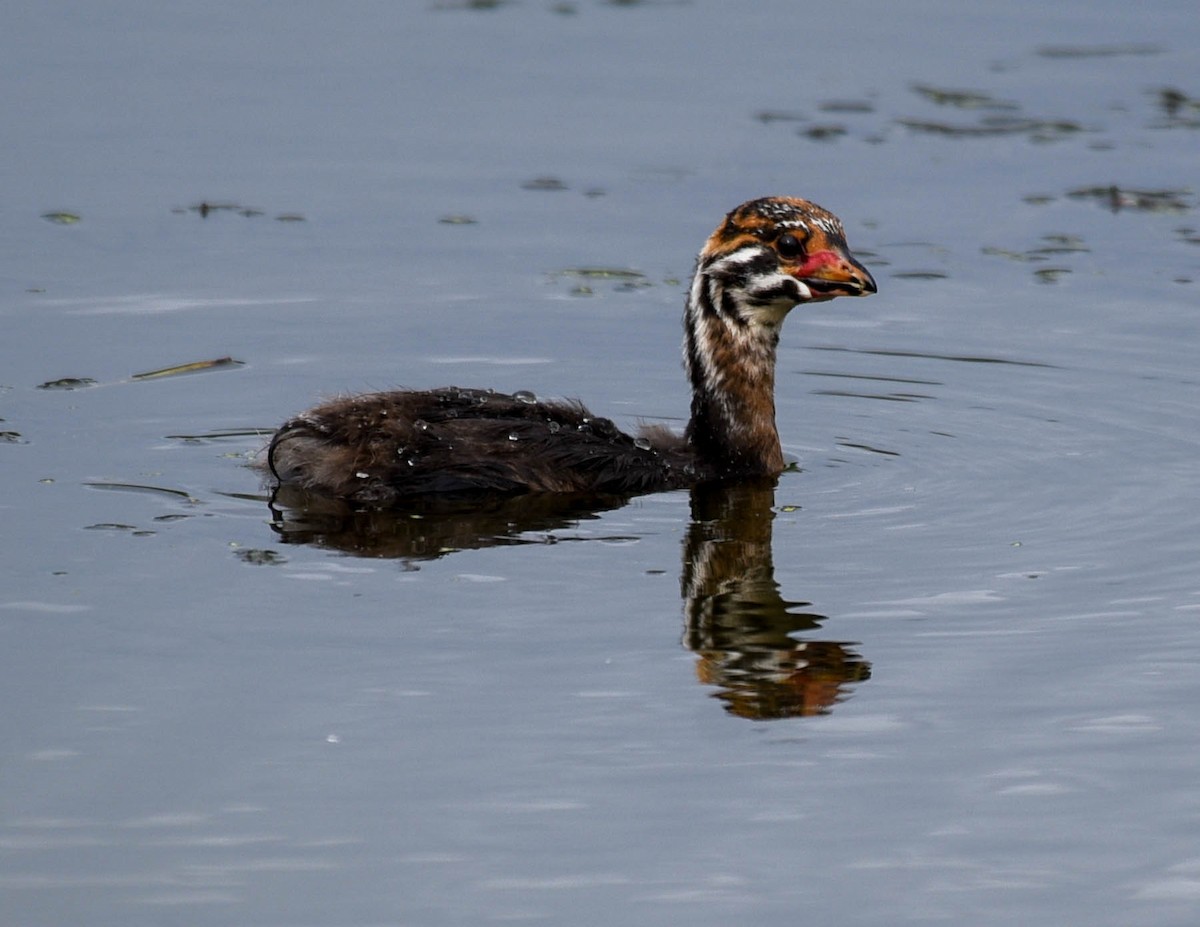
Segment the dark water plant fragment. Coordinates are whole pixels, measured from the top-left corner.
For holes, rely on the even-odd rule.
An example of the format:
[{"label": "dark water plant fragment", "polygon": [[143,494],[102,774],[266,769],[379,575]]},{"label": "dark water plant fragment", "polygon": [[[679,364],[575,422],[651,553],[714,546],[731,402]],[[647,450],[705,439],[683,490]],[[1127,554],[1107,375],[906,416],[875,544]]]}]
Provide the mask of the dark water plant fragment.
[{"label": "dark water plant fragment", "polygon": [[511,0],[439,0],[431,5],[431,9],[437,11],[453,11],[457,10],[474,11],[485,11],[497,9],[508,4]]},{"label": "dark water plant fragment", "polygon": [[248,548],[236,551],[237,558],[245,563],[255,565],[280,565],[288,561],[274,550],[266,549],[256,549]]},{"label": "dark water plant fragment", "polygon": [[847,134],[847,128],[839,124],[819,124],[799,130],[799,134],[808,138],[818,141],[829,141]]},{"label": "dark water plant fragment", "polygon": [[946,279],[949,275],[940,271],[931,271],[919,270],[917,271],[901,271],[893,273],[890,276],[895,279],[926,280],[933,280]]},{"label": "dark water plant fragment", "polygon": [[1047,267],[1045,268],[1040,268],[1034,271],[1034,277],[1037,282],[1045,284],[1057,283],[1060,278],[1073,272],[1069,268],[1055,267]]},{"label": "dark water plant fragment", "polygon": [[169,440],[178,440],[190,443],[203,443],[230,438],[235,438],[239,439],[248,437],[261,438],[269,437],[276,430],[272,428],[225,429],[196,434],[170,434],[163,437]]},{"label": "dark water plant fragment", "polygon": [[[176,214],[184,214],[191,212],[198,214],[203,220],[213,214],[225,212],[239,215],[245,218],[257,218],[265,215],[264,210],[253,207],[247,207],[235,202],[209,201],[205,200],[186,208],[175,208],[170,211]],[[275,215],[276,221],[287,222],[302,222],[307,220],[302,214],[295,212],[286,212]]]},{"label": "dark water plant fragment", "polygon": [[599,279],[629,281],[645,280],[645,275],[637,271],[621,268],[593,267],[580,267],[578,268],[569,268],[558,272],[557,276],[562,276],[589,279]]},{"label": "dark water plant fragment", "polygon": [[1084,240],[1079,236],[1067,234],[1054,233],[1041,236],[1041,240],[1047,243],[1031,250],[1027,253],[1034,255],[1043,255],[1073,253],[1086,253],[1092,250],[1084,244]]},{"label": "dark water plant fragment", "polygon": [[1024,367],[1057,369],[1056,365],[1042,362],[1020,360],[981,355],[965,355],[943,354],[892,349],[851,348],[836,346],[812,346],[807,349],[814,351],[860,354],[872,356],[899,357],[968,363],[1008,365]]},{"label": "dark water plant fragment", "polygon": [[1162,110],[1165,120],[1157,127],[1166,128],[1200,128],[1200,98],[1192,97],[1176,88],[1166,87],[1154,91],[1158,108]]},{"label": "dark water plant fragment", "polygon": [[162,495],[182,499],[192,504],[198,504],[199,500],[182,490],[145,484],[138,484],[104,481],[106,482],[86,482],[82,484],[89,488],[110,491],[118,491]]},{"label": "dark water plant fragment", "polygon": [[843,114],[870,113],[875,111],[874,103],[863,100],[830,100],[819,104],[820,111],[828,113]]},{"label": "dark water plant fragment", "polygon": [[1033,141],[1053,141],[1085,131],[1082,125],[1072,120],[1060,119],[1040,119],[1019,117],[993,116],[985,118],[974,124],[955,124],[931,120],[899,119],[899,124],[913,131],[957,138],[984,138],[1009,135],[1026,135]]},{"label": "dark water plant fragment", "polygon": [[89,377],[66,377],[44,382],[36,388],[47,390],[72,390],[92,387],[97,385],[97,381]]},{"label": "dark water plant fragment", "polygon": [[147,529],[140,529],[135,526],[119,523],[98,523],[85,526],[84,530],[95,530],[127,532],[130,536],[137,537],[151,537],[155,535],[155,531]]},{"label": "dark water plant fragment", "polygon": [[[984,255],[1003,257],[1013,261],[1039,263],[1049,260],[1051,255],[1059,255],[1090,252],[1083,239],[1078,236],[1060,233],[1041,235],[1042,244],[1036,247],[1021,251],[992,246],[984,246],[981,250]],[[1066,268],[1048,268],[1035,269],[1034,276],[1040,282],[1055,282],[1061,275],[1072,272]]]},{"label": "dark water plant fragment", "polygon": [[[857,450],[889,457],[897,457],[901,456],[899,452],[885,449],[874,446],[858,441],[852,441],[847,438],[839,437],[837,446]],[[885,398],[883,397],[865,397],[868,398]]]},{"label": "dark water plant fragment", "polygon": [[806,122],[808,117],[800,113],[792,111],[770,110],[763,110],[755,113],[754,118],[758,121],[768,124],[779,122]]},{"label": "dark water plant fragment", "polygon": [[579,281],[569,292],[574,296],[592,296],[594,291],[589,284],[593,281],[613,281],[616,291],[630,291],[650,287],[654,285],[643,273],[629,269],[602,267],[579,267],[577,268],[568,268],[551,275],[556,278],[562,277],[571,278]]},{"label": "dark water plant fragment", "polygon": [[985,246],[980,250],[984,255],[1002,257],[1013,261],[1026,262],[1046,261],[1047,257],[1033,254],[1027,251],[1019,251],[993,246]]},{"label": "dark water plant fragment", "polygon": [[912,87],[914,92],[938,105],[967,109],[1010,110],[1018,109],[1017,103],[997,99],[989,94],[982,92],[941,88],[919,84]]},{"label": "dark water plant fragment", "polygon": [[81,216],[75,213],[63,211],[52,211],[42,214],[42,218],[53,223],[63,225],[72,225],[81,222]]},{"label": "dark water plant fragment", "polygon": [[1190,191],[1177,189],[1143,190],[1124,188],[1114,185],[1085,187],[1069,191],[1066,195],[1073,199],[1092,199],[1115,213],[1127,210],[1149,212],[1182,212],[1191,208],[1188,199]]},{"label": "dark water plant fragment", "polygon": [[564,191],[569,188],[560,178],[549,176],[539,176],[526,181],[521,184],[522,189],[534,191],[551,192]]},{"label": "dark water plant fragment", "polygon": [[243,362],[227,356],[220,358],[186,363],[158,369],[132,375],[133,380],[146,380],[199,372],[215,369],[230,368],[244,366]]},{"label": "dark water plant fragment", "polygon": [[234,212],[249,216],[262,214],[256,210],[250,210],[235,203],[228,203],[203,201],[188,208],[191,212],[196,212],[202,218],[207,218],[210,214],[218,212]]},{"label": "dark water plant fragment", "polygon": [[1164,50],[1161,46],[1150,44],[1131,44],[1084,46],[1043,46],[1036,51],[1040,57],[1055,59],[1103,58],[1125,56],[1145,56],[1161,54]]}]

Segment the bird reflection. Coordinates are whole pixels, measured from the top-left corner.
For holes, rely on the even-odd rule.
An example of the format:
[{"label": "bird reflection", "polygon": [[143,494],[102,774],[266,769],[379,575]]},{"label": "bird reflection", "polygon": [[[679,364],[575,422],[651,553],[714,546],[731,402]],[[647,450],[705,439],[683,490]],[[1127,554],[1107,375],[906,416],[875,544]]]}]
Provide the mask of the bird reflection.
[{"label": "bird reflection", "polygon": [[686,538],[681,581],[685,618],[684,645],[698,656],[697,675],[702,682],[717,687],[716,695],[733,715],[755,720],[824,714],[847,696],[849,687],[870,677],[870,665],[846,643],[812,638],[826,617],[806,610],[811,603],[784,600],[774,576],[772,545],[774,479],[733,485],[710,485],[694,488],[691,499],[692,520]]},{"label": "bird reflection", "polygon": [[271,498],[272,528],[285,543],[306,544],[361,556],[403,560],[407,569],[417,569],[417,562],[435,559],[457,551],[510,545],[550,543],[555,540],[551,533],[626,504],[627,495],[548,493],[517,495],[440,494],[415,500],[403,509],[360,510],[338,499],[324,497],[288,486],[277,487]]},{"label": "bird reflection", "polygon": [[[825,617],[807,610],[810,603],[784,600],[774,576],[772,542],[775,480],[704,485],[691,489],[691,520],[684,543],[681,589],[684,602],[683,645],[698,656],[697,675],[734,716],[757,720],[824,714],[846,697],[852,685],[870,678],[870,665],[846,643],[814,638]],[[285,486],[277,489],[271,499],[272,527],[284,543],[307,544],[361,556],[402,560],[407,570],[456,551],[497,546],[556,542],[554,532],[626,504],[628,496],[550,493],[487,497],[442,495],[425,498],[402,510],[357,510],[343,502]]]}]

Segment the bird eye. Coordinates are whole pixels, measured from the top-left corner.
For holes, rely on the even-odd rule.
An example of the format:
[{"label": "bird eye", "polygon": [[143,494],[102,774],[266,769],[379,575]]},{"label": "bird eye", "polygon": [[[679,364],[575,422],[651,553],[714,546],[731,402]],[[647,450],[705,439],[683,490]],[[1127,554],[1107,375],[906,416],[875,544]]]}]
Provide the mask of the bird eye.
[{"label": "bird eye", "polygon": [[804,247],[801,241],[797,239],[794,235],[788,233],[779,237],[776,243],[776,249],[781,258],[788,259],[793,259],[798,257],[803,253]]}]

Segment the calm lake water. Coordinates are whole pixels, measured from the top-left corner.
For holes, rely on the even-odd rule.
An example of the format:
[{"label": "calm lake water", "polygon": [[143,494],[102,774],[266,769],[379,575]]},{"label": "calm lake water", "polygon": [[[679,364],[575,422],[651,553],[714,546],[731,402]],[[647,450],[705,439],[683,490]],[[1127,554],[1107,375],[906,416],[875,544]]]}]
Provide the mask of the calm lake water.
[{"label": "calm lake water", "polygon": [[[169,5],[125,1],[7,9],[0,35],[0,327],[0,698],[0,921],[7,925],[431,925],[500,922],[590,925],[826,923],[1194,925],[1200,915],[1200,214],[1200,21],[1193,2],[948,3],[592,2]],[[249,462],[273,425],[321,397],[357,389],[454,384],[574,396],[629,427],[644,419],[681,425],[688,401],[677,354],[683,291],[694,253],[728,208],[762,194],[806,195],[838,213],[881,292],[797,310],[784,331],[778,382],[779,430],[798,467],[773,486],[647,496],[622,505],[340,522],[275,514]],[[136,375],[223,357],[233,360],[193,374]]]}]

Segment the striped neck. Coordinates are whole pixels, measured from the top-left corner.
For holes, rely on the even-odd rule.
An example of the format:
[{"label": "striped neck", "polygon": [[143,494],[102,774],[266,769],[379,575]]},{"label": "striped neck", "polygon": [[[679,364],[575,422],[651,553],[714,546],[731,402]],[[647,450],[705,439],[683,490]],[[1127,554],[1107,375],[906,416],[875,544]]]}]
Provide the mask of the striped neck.
[{"label": "striped neck", "polygon": [[700,257],[685,312],[684,362],[692,390],[691,418],[685,435],[700,459],[715,468],[721,477],[734,477],[779,474],[785,465],[775,420],[774,388],[776,355],[780,327],[788,311],[802,298],[798,281],[774,271],[774,258],[757,248],[743,250],[719,259]]}]

